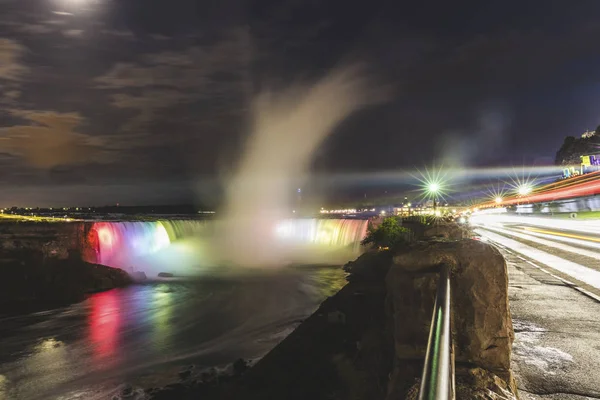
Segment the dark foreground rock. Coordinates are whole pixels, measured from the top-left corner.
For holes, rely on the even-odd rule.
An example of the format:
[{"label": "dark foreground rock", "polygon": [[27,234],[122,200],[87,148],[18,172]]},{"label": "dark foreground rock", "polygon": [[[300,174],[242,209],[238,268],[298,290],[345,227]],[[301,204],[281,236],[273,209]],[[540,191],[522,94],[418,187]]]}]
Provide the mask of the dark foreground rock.
[{"label": "dark foreground rock", "polygon": [[101,265],[84,262],[76,254],[66,258],[46,258],[43,253],[28,251],[18,252],[5,252],[0,254],[0,314],[15,314],[53,308],[83,300],[87,294],[124,286],[132,282],[126,271]]},{"label": "dark foreground rock", "polygon": [[486,398],[513,399],[518,392],[510,368],[511,349],[514,336],[508,300],[508,279],[506,263],[502,255],[493,246],[474,240],[426,242],[415,245],[410,251],[394,256],[393,265],[386,278],[388,293],[387,307],[394,333],[396,361],[390,387],[390,399],[411,398],[406,394],[413,392],[420,375],[426,348],[438,277],[432,268],[444,263],[451,268],[451,284],[452,300],[451,304],[452,332],[456,361],[457,397],[468,399]]},{"label": "dark foreground rock", "polygon": [[466,226],[462,226],[454,223],[440,222],[441,223],[436,223],[424,229],[423,233],[423,237],[429,239],[441,239],[458,240],[471,237],[471,232]]}]

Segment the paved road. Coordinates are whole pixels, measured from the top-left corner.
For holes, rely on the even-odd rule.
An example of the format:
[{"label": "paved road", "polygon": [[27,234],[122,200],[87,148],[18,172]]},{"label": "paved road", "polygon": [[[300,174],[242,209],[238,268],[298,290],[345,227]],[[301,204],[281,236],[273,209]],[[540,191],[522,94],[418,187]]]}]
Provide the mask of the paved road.
[{"label": "paved road", "polygon": [[509,292],[515,335],[513,350],[513,366],[522,398],[527,400],[540,399],[567,400],[600,399],[600,237],[583,232],[569,231],[546,227],[513,223],[484,225],[475,230],[482,238],[498,246],[507,260],[509,271]]}]

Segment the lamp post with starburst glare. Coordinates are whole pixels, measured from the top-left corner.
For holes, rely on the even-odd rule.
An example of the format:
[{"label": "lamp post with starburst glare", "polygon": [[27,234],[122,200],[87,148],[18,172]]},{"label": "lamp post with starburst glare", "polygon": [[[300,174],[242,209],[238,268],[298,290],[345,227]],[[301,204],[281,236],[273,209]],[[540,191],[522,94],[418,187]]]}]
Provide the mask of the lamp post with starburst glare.
[{"label": "lamp post with starburst glare", "polygon": [[412,175],[419,183],[419,189],[422,198],[433,201],[433,211],[434,215],[437,214],[437,207],[440,200],[445,198],[448,194],[448,189],[449,179],[447,178],[448,170],[443,168],[435,168],[429,169],[427,168],[423,171],[418,170],[419,175]]},{"label": "lamp post with starburst glare", "polygon": [[433,209],[434,213],[436,212],[438,195],[441,189],[441,186],[439,182],[429,182],[427,186],[427,191],[428,197],[430,197],[433,201]]},{"label": "lamp post with starburst glare", "polygon": [[432,201],[433,205],[433,213],[434,217],[440,216],[443,211],[438,211],[438,205],[441,200],[447,201],[452,186],[450,177],[453,173],[452,169],[435,166],[430,168],[426,168],[422,170],[417,169],[417,174],[410,174],[417,182],[418,190],[420,194],[419,198],[428,201]]}]

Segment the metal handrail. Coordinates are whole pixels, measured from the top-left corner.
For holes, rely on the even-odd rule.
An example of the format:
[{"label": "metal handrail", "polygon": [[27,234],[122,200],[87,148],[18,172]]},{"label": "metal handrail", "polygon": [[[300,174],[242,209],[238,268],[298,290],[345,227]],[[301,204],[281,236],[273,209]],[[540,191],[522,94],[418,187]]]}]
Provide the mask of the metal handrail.
[{"label": "metal handrail", "polygon": [[443,264],[440,269],[440,274],[428,342],[418,399],[423,400],[446,400],[455,398],[454,389],[454,365],[450,324],[450,304],[451,300],[450,285],[450,268]]}]

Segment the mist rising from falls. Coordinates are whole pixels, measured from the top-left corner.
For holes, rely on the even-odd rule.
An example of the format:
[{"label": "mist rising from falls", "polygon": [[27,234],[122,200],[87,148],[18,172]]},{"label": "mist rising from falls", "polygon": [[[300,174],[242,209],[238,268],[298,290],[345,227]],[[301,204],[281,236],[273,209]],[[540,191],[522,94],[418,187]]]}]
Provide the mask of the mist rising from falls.
[{"label": "mist rising from falls", "polygon": [[171,272],[188,275],[202,273],[202,269],[223,266],[264,267],[279,266],[292,263],[317,264],[340,264],[356,257],[360,251],[360,241],[366,233],[367,222],[358,220],[291,219],[292,202],[299,184],[307,177],[314,152],[323,141],[343,120],[359,109],[382,99],[381,94],[374,91],[367,80],[356,67],[336,70],[312,85],[296,86],[277,93],[269,92],[258,95],[252,105],[252,121],[251,132],[234,174],[227,180],[225,208],[218,219],[209,222],[191,221],[129,222],[96,223],[90,232],[95,251],[96,262],[129,270],[141,270],[153,276],[159,272]]},{"label": "mist rising from falls", "polygon": [[280,264],[287,256],[287,249],[271,240],[273,230],[277,228],[279,221],[289,218],[296,187],[301,179],[305,178],[314,152],[338,124],[354,112],[377,99],[369,93],[369,84],[356,68],[336,70],[315,84],[303,87],[298,86],[278,93],[264,93],[256,97],[252,107],[253,117],[252,130],[236,172],[227,185],[224,223],[216,238],[216,245],[223,254],[227,254],[229,263],[244,266],[266,266]]}]

